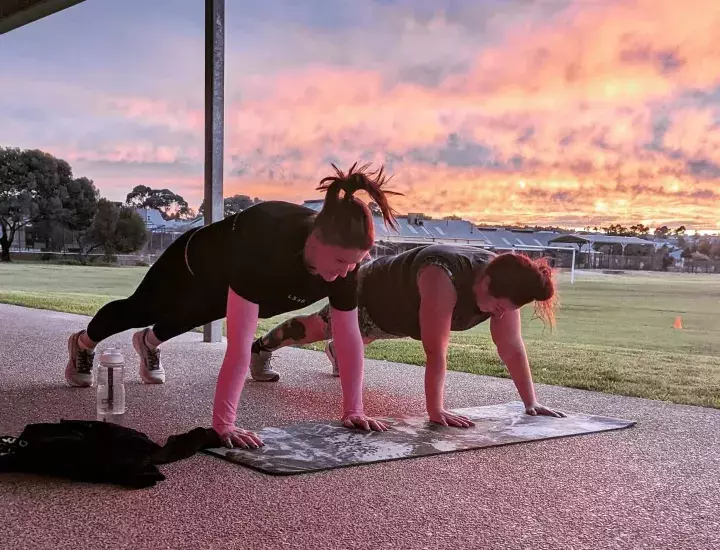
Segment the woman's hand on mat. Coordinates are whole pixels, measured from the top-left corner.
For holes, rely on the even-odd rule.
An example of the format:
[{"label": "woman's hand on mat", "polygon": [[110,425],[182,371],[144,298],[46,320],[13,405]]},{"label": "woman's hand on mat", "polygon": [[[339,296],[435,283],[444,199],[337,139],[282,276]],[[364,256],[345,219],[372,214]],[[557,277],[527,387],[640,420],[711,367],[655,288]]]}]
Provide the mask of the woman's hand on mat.
[{"label": "woman's hand on mat", "polygon": [[235,426],[229,426],[219,429],[215,428],[222,442],[226,447],[231,448],[236,447],[246,449],[252,448],[253,449],[265,446],[261,439],[253,432],[242,429]]},{"label": "woman's hand on mat", "polygon": [[376,420],[361,413],[349,413],[342,416],[342,421],[345,427],[350,428],[359,428],[368,431],[387,431],[388,427],[384,424]]},{"label": "woman's hand on mat", "polygon": [[540,415],[556,417],[567,417],[564,413],[549,408],[542,405],[538,403],[534,403],[531,405],[526,407],[526,413],[529,415],[536,416]]},{"label": "woman's hand on mat", "polygon": [[444,409],[441,409],[437,411],[429,411],[429,417],[431,422],[446,426],[465,428],[473,427],[475,424],[467,417],[453,413]]}]

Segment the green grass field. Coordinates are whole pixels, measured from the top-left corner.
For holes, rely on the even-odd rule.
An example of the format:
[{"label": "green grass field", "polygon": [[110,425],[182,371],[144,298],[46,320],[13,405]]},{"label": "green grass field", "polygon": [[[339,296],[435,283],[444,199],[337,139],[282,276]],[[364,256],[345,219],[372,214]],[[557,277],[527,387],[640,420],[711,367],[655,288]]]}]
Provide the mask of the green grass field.
[{"label": "green grass field", "polygon": [[[565,273],[559,279],[561,305],[556,332],[547,331],[539,320],[531,320],[531,309],[524,308],[524,335],[536,382],[720,408],[720,276],[697,274],[628,273],[619,275],[579,272],[573,286]],[[91,315],[107,301],[130,294],[148,268],[115,268],[14,264],[0,264],[0,302]],[[453,334],[449,354],[449,369],[505,377],[507,373],[498,358],[486,324],[471,331]],[[423,365],[424,357],[420,343],[408,339],[375,343],[367,348],[366,357]],[[260,331],[267,330],[283,317],[260,321]],[[675,330],[672,323],[678,314],[683,318],[684,330]]]}]

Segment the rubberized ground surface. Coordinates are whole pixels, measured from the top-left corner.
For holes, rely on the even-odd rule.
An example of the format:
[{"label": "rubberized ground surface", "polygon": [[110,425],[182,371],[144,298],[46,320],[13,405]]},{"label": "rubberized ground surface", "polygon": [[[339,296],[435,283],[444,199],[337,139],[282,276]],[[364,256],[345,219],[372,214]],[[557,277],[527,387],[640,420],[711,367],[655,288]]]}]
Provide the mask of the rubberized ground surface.
[{"label": "rubberized ground surface", "polygon": [[[537,386],[541,401],[553,407],[637,420],[638,426],[625,430],[358,467],[287,478],[267,476],[203,454],[161,468],[167,480],[148,490],[133,490],[22,475],[0,476],[0,536],[2,549],[113,549],[338,548],[651,549],[720,549],[720,411],[548,386]],[[67,335],[86,324],[87,317],[0,305],[0,434],[18,434],[27,423],[73,418],[94,419],[94,389],[69,389],[63,379]],[[167,344],[163,354],[169,382],[163,386],[140,386],[128,332],[114,339],[129,356],[128,424],[163,444],[167,436],[209,424],[215,382],[225,345],[202,343],[200,334],[189,334]],[[290,348],[279,353],[274,363],[284,376],[278,384],[247,383],[239,411],[243,426],[250,428],[337,417],[339,407],[339,380],[330,376],[326,358],[320,353]],[[370,360],[366,372],[368,413],[389,416],[424,412],[422,368]],[[462,373],[448,373],[447,406],[454,408],[502,403],[518,399],[511,381]]]}]

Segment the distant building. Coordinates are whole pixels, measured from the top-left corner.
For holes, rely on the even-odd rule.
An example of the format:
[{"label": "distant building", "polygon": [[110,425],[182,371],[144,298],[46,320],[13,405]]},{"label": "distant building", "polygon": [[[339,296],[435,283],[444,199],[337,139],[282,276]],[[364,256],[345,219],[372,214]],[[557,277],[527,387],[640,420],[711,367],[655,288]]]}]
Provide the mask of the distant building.
[{"label": "distant building", "polygon": [[[577,266],[589,268],[652,269],[657,260],[653,259],[656,250],[665,245],[672,250],[672,243],[665,240],[651,240],[634,237],[623,237],[587,232],[573,233],[558,231],[495,227],[479,227],[468,220],[449,220],[431,219],[418,212],[397,217],[398,230],[394,230],[386,226],[382,216],[373,216],[376,235],[374,248],[371,253],[373,257],[399,253],[424,244],[438,244],[472,246],[498,252],[522,252],[532,256],[548,256],[555,267],[570,267],[574,253]],[[204,225],[204,218],[200,216],[192,220],[164,220],[159,211],[150,209],[137,209],[138,214],[144,219],[150,235],[145,252],[153,254],[163,250],[180,235],[189,229]],[[324,204],[324,199],[305,200],[302,205],[319,212]]]},{"label": "distant building", "polygon": [[[550,240],[565,233],[550,231],[535,231],[526,229],[480,228],[468,220],[446,220],[430,219],[422,213],[410,213],[397,218],[398,227],[397,231],[385,226],[382,216],[373,216],[376,233],[374,256],[398,253],[425,244],[441,244],[474,246],[496,251],[522,251],[530,254],[553,250],[560,252],[564,249],[571,253],[574,245],[565,243],[551,244]],[[305,201],[302,205],[317,211],[322,208],[323,199]]]},{"label": "distant building", "polygon": [[199,216],[191,220],[165,220],[157,209],[141,208],[136,208],[135,210],[145,222],[146,227],[150,231],[160,231],[178,233],[183,233],[189,229],[204,225],[204,220],[203,216]]},{"label": "distant building", "polygon": [[200,216],[191,220],[165,220],[158,210],[146,208],[136,208],[135,210],[145,223],[148,233],[148,239],[142,251],[143,254],[157,254],[163,251],[182,234],[195,227],[200,227],[204,225],[204,218]]},{"label": "distant building", "polygon": [[324,203],[324,199],[314,199],[312,200],[307,200],[303,202],[302,206],[312,209],[319,212],[321,209]]}]

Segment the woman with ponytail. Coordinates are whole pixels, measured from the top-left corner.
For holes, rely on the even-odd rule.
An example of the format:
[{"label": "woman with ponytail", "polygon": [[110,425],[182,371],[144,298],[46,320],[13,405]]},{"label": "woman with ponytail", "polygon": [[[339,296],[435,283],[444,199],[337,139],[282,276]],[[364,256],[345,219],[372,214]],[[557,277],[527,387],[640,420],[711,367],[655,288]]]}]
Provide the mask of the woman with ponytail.
[{"label": "woman with ponytail", "polygon": [[165,383],[165,372],[160,359],[160,344],[174,337],[216,320],[227,318],[227,348],[217,382],[213,414],[213,427],[227,446],[256,447],[262,444],[257,434],[235,427],[237,405],[249,367],[258,319],[299,309],[329,297],[329,314],[333,322],[332,334],[342,370],[343,421],[346,426],[383,431],[387,427],[364,414],[362,401],[363,347],[357,319],[357,267],[372,248],[374,240],[373,217],[367,205],[354,196],[357,191],[365,191],[379,206],[386,224],[395,227],[394,211],[389,206],[387,196],[395,193],[384,189],[387,179],[382,168],[375,173],[354,164],[346,175],[333,165],[335,175],[322,179],[318,189],[326,192],[323,208],[319,213],[299,205],[277,201],[262,202],[224,220],[186,232],[162,254],[130,297],[109,303],[99,310],[86,329],[70,336],[68,341],[69,357],[65,372],[66,381],[73,386],[92,386],[94,350],[98,343],[113,335],[132,328],[143,328],[133,335],[133,345],[140,358],[140,376],[144,383]]},{"label": "woman with ponytail", "polygon": [[[553,328],[555,323],[556,291],[551,269],[544,258],[533,260],[522,254],[495,254],[483,249],[465,246],[428,245],[418,247],[398,255],[381,257],[360,267],[358,321],[364,345],[376,340],[409,337],[421,341],[426,354],[425,388],[427,412],[431,421],[447,426],[468,427],[474,425],[469,419],[446,410],[444,406],[444,387],[450,332],[467,330],[489,319],[491,335],[500,357],[511,375],[528,414],[561,417],[565,414],[541,405],[537,400],[528,359],[521,333],[520,308],[533,302],[536,317]],[[340,349],[333,338],[335,318],[326,307],[314,314],[288,319],[253,344],[260,352],[253,356],[252,375],[257,378],[268,370],[272,352],[286,345],[300,345],[329,339],[325,351],[333,366],[333,374],[343,377],[344,362],[338,361]]]}]

